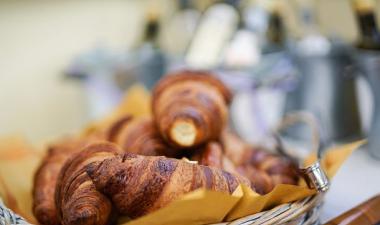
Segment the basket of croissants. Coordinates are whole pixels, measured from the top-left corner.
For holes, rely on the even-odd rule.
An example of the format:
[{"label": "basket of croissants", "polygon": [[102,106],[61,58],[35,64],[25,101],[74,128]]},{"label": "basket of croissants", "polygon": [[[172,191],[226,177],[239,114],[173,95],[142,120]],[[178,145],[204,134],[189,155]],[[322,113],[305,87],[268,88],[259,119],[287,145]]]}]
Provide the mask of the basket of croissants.
[{"label": "basket of croissants", "polygon": [[[283,155],[269,152],[262,148],[249,145],[228,129],[228,107],[232,97],[230,90],[218,79],[208,72],[190,71],[186,70],[167,75],[158,82],[152,91],[151,108],[151,116],[137,118],[128,114],[119,115],[101,126],[88,129],[84,134],[62,138],[50,144],[35,174],[33,192],[33,213],[38,223],[44,225],[68,224],[83,225],[96,225],[119,224],[122,217],[122,224],[127,224],[166,207],[183,196],[196,190],[203,189],[232,195],[237,188],[242,185],[258,195],[270,195],[273,189],[280,184],[297,185],[302,178],[297,164],[290,158]],[[212,224],[280,224],[284,223],[313,224],[317,219],[323,194],[315,193],[296,201],[284,202],[264,208],[261,212],[232,219],[226,216]],[[20,217],[15,215],[0,202],[0,217],[3,224],[10,221],[14,224],[27,223]],[[171,224],[204,224],[201,220],[189,222],[175,222]]]}]

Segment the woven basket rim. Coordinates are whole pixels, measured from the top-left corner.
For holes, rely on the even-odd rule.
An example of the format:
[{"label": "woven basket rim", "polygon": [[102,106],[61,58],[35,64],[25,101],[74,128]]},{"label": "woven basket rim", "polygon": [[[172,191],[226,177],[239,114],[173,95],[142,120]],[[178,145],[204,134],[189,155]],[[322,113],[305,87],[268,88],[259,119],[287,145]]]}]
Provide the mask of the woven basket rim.
[{"label": "woven basket rim", "polygon": [[321,192],[312,196],[306,197],[306,198],[289,203],[285,203],[277,206],[272,209],[264,211],[254,214],[246,216],[230,222],[219,223],[209,224],[210,225],[239,225],[262,224],[282,224],[296,219],[301,217],[314,208],[321,204],[324,196]]},{"label": "woven basket rim", "polygon": [[[238,225],[261,224],[282,224],[296,219],[302,216],[306,213],[318,206],[323,201],[324,194],[319,193],[294,202],[289,203],[285,203],[277,206],[272,209],[261,212],[243,217],[238,219],[231,222],[218,223],[210,224],[208,225]],[[9,224],[30,224],[24,219],[6,207],[0,199],[0,222],[4,220],[12,223]]]}]

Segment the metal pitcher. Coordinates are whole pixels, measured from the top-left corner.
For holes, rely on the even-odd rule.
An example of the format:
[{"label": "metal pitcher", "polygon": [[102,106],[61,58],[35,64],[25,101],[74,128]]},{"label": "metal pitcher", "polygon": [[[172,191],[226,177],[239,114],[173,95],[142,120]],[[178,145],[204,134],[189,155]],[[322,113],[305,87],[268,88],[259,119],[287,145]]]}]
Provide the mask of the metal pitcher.
[{"label": "metal pitcher", "polygon": [[361,50],[356,51],[356,57],[357,67],[361,73],[365,76],[369,83],[373,96],[374,104],[371,122],[371,125],[368,137],[368,147],[370,154],[379,159],[380,159],[380,51]]},{"label": "metal pitcher", "polygon": [[[326,141],[338,141],[360,137],[361,135],[361,127],[355,87],[355,77],[352,68],[353,63],[352,50],[346,46],[340,45],[333,45],[328,53],[316,55],[304,54],[298,51],[292,52],[292,57],[295,65],[299,72],[299,82],[295,89],[289,92],[287,95],[285,106],[285,114],[294,111],[307,111],[312,113],[319,121],[320,128],[324,131]],[[288,135],[298,138],[305,138],[305,129],[302,127],[294,127]]]}]

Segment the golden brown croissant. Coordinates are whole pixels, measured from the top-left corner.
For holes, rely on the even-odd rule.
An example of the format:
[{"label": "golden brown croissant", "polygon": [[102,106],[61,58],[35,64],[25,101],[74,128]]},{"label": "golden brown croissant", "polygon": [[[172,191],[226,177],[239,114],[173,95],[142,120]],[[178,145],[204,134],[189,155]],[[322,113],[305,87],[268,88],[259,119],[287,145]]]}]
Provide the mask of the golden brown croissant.
[{"label": "golden brown croissant", "polygon": [[[288,184],[296,184],[299,178],[299,173],[296,164],[286,157],[271,153],[259,148],[254,149],[234,134],[229,131],[224,131],[221,138],[225,155],[233,161],[239,173],[247,177],[252,181],[255,181],[256,189],[264,190],[265,191],[260,193],[266,193],[266,191],[271,190],[277,184],[283,183]],[[270,177],[272,181],[270,183],[266,177],[262,182],[257,182],[256,174],[266,172]],[[273,183],[268,186],[257,188],[258,183],[266,184]]]},{"label": "golden brown croissant", "polygon": [[[299,177],[296,173],[288,175],[287,172],[293,170],[293,166],[291,165],[284,167],[285,165],[281,163],[276,172],[272,174],[265,170],[252,164],[246,163],[248,164],[243,164],[237,167],[236,170],[238,173],[246,177],[251,181],[251,185],[253,186],[257,193],[261,194],[265,194],[270,192],[278,184],[297,184]],[[273,167],[278,166],[274,162]],[[294,172],[296,169],[294,167]]]},{"label": "golden brown croissant", "polygon": [[201,165],[209,166],[224,170],[233,174],[239,174],[236,170],[235,166],[229,158],[228,158],[224,155],[222,147],[220,143],[215,141],[213,141],[206,144],[206,145],[201,148],[197,149],[193,155],[191,156],[191,160],[196,161]]},{"label": "golden brown croissant", "polygon": [[70,157],[63,166],[59,175],[56,188],[55,199],[59,221],[63,225],[69,225],[73,224],[82,225],[102,225],[112,223],[115,218],[114,210],[109,199],[101,193],[97,191],[95,187],[85,170],[84,166],[93,162],[100,162],[108,158],[114,157],[120,150],[113,144],[105,142],[101,142],[99,143],[91,144],[78,153]]},{"label": "golden brown croissant", "polygon": [[297,166],[289,159],[285,157],[275,154],[269,152],[261,149],[254,149],[249,152],[247,151],[245,156],[247,160],[246,159],[245,165],[253,165],[258,169],[266,172],[270,175],[275,179],[275,183],[283,183],[296,184],[299,177]]},{"label": "golden brown croissant", "polygon": [[197,161],[200,165],[202,165],[223,169],[223,151],[221,145],[217,142],[212,141],[208,143],[203,147],[199,149],[192,155],[191,160]]},{"label": "golden brown croissant", "polygon": [[234,133],[226,129],[222,132],[222,134],[220,140],[221,143],[223,147],[224,154],[237,166],[242,164],[245,163],[246,159],[244,158],[246,151],[250,151],[251,147],[239,137]]},{"label": "golden brown croissant", "polygon": [[207,72],[186,71],[182,71],[175,74],[169,75],[160,80],[154,89],[153,93],[152,106],[154,118],[159,131],[165,140],[177,148],[187,148],[200,145],[212,140],[217,140],[227,121],[228,112],[227,108],[231,98],[231,93],[223,83]]},{"label": "golden brown croissant", "polygon": [[236,169],[238,173],[244,176],[250,180],[253,187],[256,192],[260,194],[264,194],[268,193],[274,188],[275,184],[273,179],[269,174],[250,165],[242,165],[244,166],[240,166]]},{"label": "golden brown croissant", "polygon": [[215,168],[190,163],[183,160],[172,159],[164,157],[152,156],[143,156],[130,153],[123,154],[100,162],[89,164],[87,167],[87,172],[95,184],[97,189],[111,198],[119,213],[126,215],[132,218],[136,218],[156,210],[165,206],[179,197],[198,188],[205,188],[216,191],[228,193],[232,193],[240,183],[249,185],[249,181],[243,178]]},{"label": "golden brown croissant", "polygon": [[104,139],[111,142],[116,142],[117,139],[122,129],[129,126],[130,123],[132,122],[133,118],[131,115],[127,114],[126,115],[122,115],[113,120],[107,125],[105,126],[104,130],[99,131],[98,133],[102,133],[101,134],[97,136],[103,136]]},{"label": "golden brown croissant", "polygon": [[178,154],[178,150],[176,150],[164,142],[155,126],[154,121],[150,118],[139,118],[131,121],[120,128],[119,133],[115,137],[114,142],[126,151],[137,154],[149,156],[159,156],[176,157]]},{"label": "golden brown croissant", "polygon": [[[267,172],[260,170],[249,164],[241,165],[236,168],[234,164],[224,155],[221,145],[217,142],[209,142],[205,147],[200,149],[193,155],[192,160],[198,161],[199,164],[219,168],[227,171],[233,174],[238,174],[242,175],[246,177],[251,181],[251,185],[257,193],[264,194],[270,192],[274,188],[275,184],[273,177],[269,176]],[[277,178],[282,178],[281,176]]]},{"label": "golden brown croissant", "polygon": [[125,151],[131,152],[137,154],[151,156],[159,156],[176,157],[179,152],[167,144],[165,142],[161,137],[152,119],[148,117],[137,118],[133,118],[129,114],[123,115],[116,119],[106,126],[104,130],[92,134],[100,138],[99,139],[112,142],[118,145]]},{"label": "golden brown croissant", "polygon": [[34,178],[33,195],[33,212],[35,216],[39,223],[44,225],[51,224],[58,224],[57,212],[54,200],[55,188],[59,172],[63,165],[66,160],[73,154],[81,149],[87,144],[92,141],[88,139],[76,138],[68,137],[70,138],[65,138],[49,146],[47,154],[42,161],[36,173]]}]

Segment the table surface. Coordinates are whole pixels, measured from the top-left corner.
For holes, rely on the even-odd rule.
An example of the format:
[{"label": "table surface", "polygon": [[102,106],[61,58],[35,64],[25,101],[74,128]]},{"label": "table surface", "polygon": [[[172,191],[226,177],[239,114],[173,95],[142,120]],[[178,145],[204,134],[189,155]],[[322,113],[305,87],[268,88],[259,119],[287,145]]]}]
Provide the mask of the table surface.
[{"label": "table surface", "polygon": [[345,163],[337,174],[333,179],[331,183],[331,187],[326,196],[323,208],[322,207],[321,221],[325,222],[341,214],[377,194],[380,194],[380,160],[377,160],[370,156],[365,146],[364,146],[353,153]]}]

